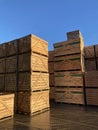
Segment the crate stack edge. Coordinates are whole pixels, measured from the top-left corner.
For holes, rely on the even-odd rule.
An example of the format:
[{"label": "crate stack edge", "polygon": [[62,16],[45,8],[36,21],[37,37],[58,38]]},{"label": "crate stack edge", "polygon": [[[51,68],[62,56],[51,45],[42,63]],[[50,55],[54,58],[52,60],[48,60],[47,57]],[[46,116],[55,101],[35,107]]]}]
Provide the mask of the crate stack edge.
[{"label": "crate stack edge", "polygon": [[[54,44],[54,62],[55,80],[55,95],[56,93],[55,100],[57,102],[73,103],[78,104],[84,104],[84,90],[83,81],[84,63],[84,51],[83,53],[84,48],[84,44],[82,36],[79,36],[80,32],[78,31],[75,31],[67,33],[67,41],[65,41],[57,43]],[[74,36],[77,34],[78,34],[78,36]]]}]

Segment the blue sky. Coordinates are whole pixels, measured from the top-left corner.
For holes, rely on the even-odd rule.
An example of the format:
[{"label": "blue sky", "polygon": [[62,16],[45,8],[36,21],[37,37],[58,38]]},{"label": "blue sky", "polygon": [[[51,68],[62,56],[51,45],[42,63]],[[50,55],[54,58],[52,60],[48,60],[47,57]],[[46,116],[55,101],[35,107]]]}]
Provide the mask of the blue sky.
[{"label": "blue sky", "polygon": [[67,39],[66,34],[67,32],[79,29],[81,32],[83,36],[85,44],[85,46],[88,45],[97,44],[98,42],[98,0],[0,0],[0,43],[6,42],[15,39],[32,33],[42,38],[47,41],[48,41],[49,45],[49,50],[53,50],[53,43],[63,41]]}]

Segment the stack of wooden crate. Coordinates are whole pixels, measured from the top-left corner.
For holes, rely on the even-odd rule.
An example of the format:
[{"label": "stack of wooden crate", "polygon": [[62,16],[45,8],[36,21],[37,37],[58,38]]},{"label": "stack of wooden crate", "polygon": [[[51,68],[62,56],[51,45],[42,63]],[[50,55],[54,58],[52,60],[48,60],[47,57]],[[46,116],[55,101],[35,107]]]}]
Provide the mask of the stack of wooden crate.
[{"label": "stack of wooden crate", "polygon": [[[6,44],[4,43],[2,44],[0,44],[0,121],[4,119],[8,119],[9,117],[13,117],[14,113],[14,94],[12,94],[12,91],[8,92],[7,90],[5,93],[6,88],[7,88],[6,84],[8,83],[7,78],[9,74],[10,70],[10,68],[8,67],[9,65],[10,66],[11,63],[7,66],[6,64],[6,63],[8,60],[10,56],[6,53]],[[7,71],[7,67],[9,68],[8,69]]]},{"label": "stack of wooden crate", "polygon": [[49,73],[49,79],[50,93],[50,99],[53,99],[54,101],[55,97],[55,90],[54,77],[54,51],[49,51],[48,55],[49,55],[48,59]]},{"label": "stack of wooden crate", "polygon": [[58,102],[72,103],[79,104],[84,104],[83,84],[83,76],[82,72],[84,71],[84,64],[83,53],[83,49],[84,45],[82,36],[80,35],[80,31],[75,31],[67,33],[68,40],[66,41],[61,42],[57,43],[54,44],[54,62],[55,80],[55,101]]},{"label": "stack of wooden crate", "polygon": [[85,69],[86,67],[85,76],[85,83],[86,97],[86,101],[87,105],[98,105],[98,99],[97,101],[98,97],[98,45],[92,45],[94,46],[89,46],[85,47],[85,52],[84,50],[85,54],[84,52],[85,56]]}]

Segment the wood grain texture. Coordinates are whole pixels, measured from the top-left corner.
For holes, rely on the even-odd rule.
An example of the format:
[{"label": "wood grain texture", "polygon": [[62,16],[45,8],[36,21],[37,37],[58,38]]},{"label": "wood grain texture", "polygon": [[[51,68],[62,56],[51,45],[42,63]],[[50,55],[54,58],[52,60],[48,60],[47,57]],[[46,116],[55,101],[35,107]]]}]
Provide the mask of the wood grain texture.
[{"label": "wood grain texture", "polygon": [[1,44],[0,45],[0,58],[3,57],[5,57],[6,53],[5,47],[5,43]]},{"label": "wood grain texture", "polygon": [[48,51],[48,60],[49,62],[54,61],[54,51]]},{"label": "wood grain texture", "polygon": [[5,58],[1,58],[0,61],[0,73],[5,73]]}]

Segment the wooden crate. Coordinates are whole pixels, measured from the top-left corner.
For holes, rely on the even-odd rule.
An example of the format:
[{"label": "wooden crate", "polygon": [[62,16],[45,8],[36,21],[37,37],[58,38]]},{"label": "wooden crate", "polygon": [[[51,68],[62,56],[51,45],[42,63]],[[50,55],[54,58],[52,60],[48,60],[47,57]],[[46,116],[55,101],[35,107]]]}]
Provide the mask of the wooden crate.
[{"label": "wooden crate", "polygon": [[6,52],[5,49],[5,43],[1,44],[0,45],[0,58],[5,57],[6,54],[4,53]]},{"label": "wooden crate", "polygon": [[16,87],[17,83],[16,77],[16,73],[11,73],[9,74],[5,74],[5,91],[8,92],[15,92]]},{"label": "wooden crate", "polygon": [[26,36],[22,38],[19,39],[19,53],[27,52],[31,50],[34,52],[42,54],[48,56],[48,43],[44,40],[34,35],[29,35],[27,36]]},{"label": "wooden crate", "polygon": [[50,62],[54,61],[54,51],[48,51],[48,61]]},{"label": "wooden crate", "polygon": [[0,59],[0,73],[5,73],[5,58],[1,58],[3,59]]},{"label": "wooden crate", "polygon": [[50,88],[49,98],[51,99],[55,99],[55,88],[56,87],[52,86]]},{"label": "wooden crate", "polygon": [[95,59],[91,59],[93,58],[89,59],[85,59],[85,71],[92,71],[96,70],[96,63]]},{"label": "wooden crate", "polygon": [[55,88],[55,101],[58,102],[70,103],[79,104],[84,104],[84,99],[83,88],[61,88],[57,87],[59,88]]},{"label": "wooden crate", "polygon": [[14,94],[0,94],[0,121],[3,119],[10,117],[13,117],[14,113]]},{"label": "wooden crate", "polygon": [[67,33],[67,39],[70,40],[71,39],[82,38],[82,35],[80,31],[78,30],[74,30],[76,31],[68,32]]},{"label": "wooden crate", "polygon": [[93,46],[88,46],[84,47],[84,54],[85,58],[94,58],[95,57],[94,46],[92,45]]},{"label": "wooden crate", "polygon": [[21,92],[17,93],[17,98],[18,96],[17,101],[17,112],[20,113],[26,114],[30,115],[35,114],[39,112],[40,113],[44,110],[48,109],[49,107],[49,91],[41,91],[37,92],[31,92],[33,93],[27,92]]},{"label": "wooden crate", "polygon": [[15,56],[10,56],[12,57],[7,57],[6,60],[6,72],[16,72],[17,70],[17,57]]},{"label": "wooden crate", "polygon": [[19,73],[18,89],[18,91],[36,91],[40,90],[49,89],[49,74],[47,73],[40,73],[36,72],[28,73],[30,72],[25,72],[23,73]]},{"label": "wooden crate", "polygon": [[54,73],[54,62],[48,62],[48,67],[50,75],[52,73]]},{"label": "wooden crate", "polygon": [[4,74],[0,74],[0,92],[3,92],[4,90]]},{"label": "wooden crate", "polygon": [[86,88],[86,97],[87,105],[98,105],[98,88],[96,89],[92,88],[94,89],[90,88]]},{"label": "wooden crate", "polygon": [[98,71],[87,71],[89,72],[85,72],[85,86],[88,87],[98,87]]},{"label": "wooden crate", "polygon": [[98,44],[96,45],[95,46],[96,56],[98,59]]},{"label": "wooden crate", "polygon": [[14,40],[5,44],[6,50],[6,56],[16,55],[17,53],[18,46],[17,48],[18,44],[18,41],[16,40]]},{"label": "wooden crate", "polygon": [[54,78],[54,74],[52,73],[53,74],[49,74],[49,86],[55,86]]},{"label": "wooden crate", "polygon": [[78,38],[79,39],[72,39],[70,40],[57,43],[54,44],[54,56],[68,55],[69,54],[83,53],[84,44],[82,40]]},{"label": "wooden crate", "polygon": [[70,71],[66,72],[55,72],[55,86],[83,86],[83,75],[81,71]]},{"label": "wooden crate", "polygon": [[24,53],[26,54],[19,55],[19,71],[31,71],[29,70],[35,71],[39,71],[48,72],[48,58],[45,56],[34,53],[30,54],[31,53]]},{"label": "wooden crate", "polygon": [[55,71],[66,70],[82,70],[82,69],[84,66],[84,62],[82,61],[83,57],[82,59],[81,54],[76,54],[74,55],[65,56],[55,57],[54,60],[54,69]]}]

